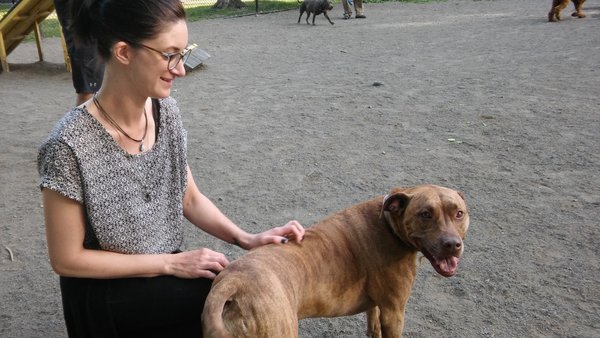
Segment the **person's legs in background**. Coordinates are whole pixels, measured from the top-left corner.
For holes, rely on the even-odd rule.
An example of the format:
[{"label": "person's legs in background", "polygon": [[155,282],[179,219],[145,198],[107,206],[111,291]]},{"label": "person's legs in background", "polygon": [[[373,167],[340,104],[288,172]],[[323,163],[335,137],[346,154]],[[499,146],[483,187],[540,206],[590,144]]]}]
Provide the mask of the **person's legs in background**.
[{"label": "person's legs in background", "polygon": [[363,4],[363,0],[342,0],[342,3],[344,11],[344,19],[348,19],[352,17],[352,11],[350,6],[352,6],[353,4],[356,14],[355,18],[366,18],[366,15],[364,13]]},{"label": "person's legs in background", "polygon": [[363,0],[354,0],[354,5],[356,13],[356,18],[366,18],[366,16],[364,13],[363,4]]},{"label": "person's legs in background", "polygon": [[55,10],[61,25],[71,63],[73,85],[76,92],[76,104],[77,106],[90,99],[93,95],[101,86],[104,72],[104,66],[98,57],[95,45],[76,46],[72,35],[68,28],[70,24],[70,15],[69,0],[54,0]]},{"label": "person's legs in background", "polygon": [[342,3],[344,11],[344,19],[348,19],[352,17],[352,11],[350,7],[350,4],[351,6],[353,0],[341,0]]}]

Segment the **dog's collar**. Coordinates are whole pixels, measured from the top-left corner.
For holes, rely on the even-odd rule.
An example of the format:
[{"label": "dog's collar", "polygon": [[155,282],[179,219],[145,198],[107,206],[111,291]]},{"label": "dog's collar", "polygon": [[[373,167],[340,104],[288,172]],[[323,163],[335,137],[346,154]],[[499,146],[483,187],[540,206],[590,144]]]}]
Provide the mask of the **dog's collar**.
[{"label": "dog's collar", "polygon": [[389,211],[383,211],[383,215],[385,220],[387,224],[392,230],[394,229],[393,224],[393,222],[391,218],[390,213]]},{"label": "dog's collar", "polygon": [[415,245],[408,242],[398,233],[396,231],[397,227],[394,226],[394,222],[389,211],[384,210],[384,208],[386,201],[390,196],[389,194],[383,197],[383,202],[381,212],[381,216],[383,219],[383,223],[384,223],[388,226],[390,230],[395,236],[399,240],[403,243],[418,250],[418,249]]},{"label": "dog's collar", "polygon": [[405,239],[402,235],[398,233],[396,229],[399,228],[394,226],[394,222],[389,211],[382,211],[383,215],[383,221],[387,226],[391,232],[399,241],[405,245],[418,251],[419,249],[413,244],[409,242],[407,238]]},{"label": "dog's collar", "polygon": [[383,196],[380,218],[383,217],[384,220],[387,225],[390,229],[395,234],[394,228],[393,226],[393,222],[390,215],[389,211],[385,211],[385,207],[387,199],[391,196],[387,194]]},{"label": "dog's collar", "polygon": [[380,218],[383,216],[384,220],[391,229],[393,230],[392,221],[389,213],[390,212],[385,210],[385,206],[386,202],[390,195],[388,194],[387,194],[383,196],[382,205],[381,209]]},{"label": "dog's collar", "polygon": [[394,222],[389,211],[382,210],[383,222],[389,229],[399,241],[404,242],[401,237],[396,231],[394,226]]},{"label": "dog's collar", "polygon": [[383,196],[382,206],[381,208],[380,217],[384,215],[385,211],[384,209],[385,207],[386,201],[389,197],[391,195],[387,194]]}]

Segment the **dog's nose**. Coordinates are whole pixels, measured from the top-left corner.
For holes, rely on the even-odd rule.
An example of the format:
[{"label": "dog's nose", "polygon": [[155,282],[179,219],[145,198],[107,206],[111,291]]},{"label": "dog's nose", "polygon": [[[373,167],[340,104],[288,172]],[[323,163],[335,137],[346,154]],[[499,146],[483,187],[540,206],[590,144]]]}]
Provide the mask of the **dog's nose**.
[{"label": "dog's nose", "polygon": [[462,245],[462,241],[458,237],[454,236],[449,236],[445,238],[444,237],[442,244],[443,247],[446,252],[449,253],[459,252],[461,249]]}]

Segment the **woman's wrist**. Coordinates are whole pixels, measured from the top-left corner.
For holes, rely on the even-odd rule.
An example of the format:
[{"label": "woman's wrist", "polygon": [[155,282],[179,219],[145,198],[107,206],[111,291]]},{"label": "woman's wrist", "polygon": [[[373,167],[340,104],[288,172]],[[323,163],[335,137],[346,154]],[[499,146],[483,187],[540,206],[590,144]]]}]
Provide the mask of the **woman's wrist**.
[{"label": "woman's wrist", "polygon": [[161,263],[159,275],[174,275],[174,272],[172,268],[172,260],[175,256],[172,254],[163,254],[159,256],[161,257],[160,261]]},{"label": "woman's wrist", "polygon": [[238,233],[233,235],[232,241],[232,245],[233,244],[243,249],[247,250],[251,249],[251,243],[252,235],[244,231],[239,231]]}]

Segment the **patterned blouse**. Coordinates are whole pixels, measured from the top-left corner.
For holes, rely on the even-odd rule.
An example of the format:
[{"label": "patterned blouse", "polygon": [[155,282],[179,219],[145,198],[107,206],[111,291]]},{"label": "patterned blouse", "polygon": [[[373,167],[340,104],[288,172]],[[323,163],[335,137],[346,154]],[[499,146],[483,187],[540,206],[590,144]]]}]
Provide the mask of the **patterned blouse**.
[{"label": "patterned blouse", "polygon": [[173,97],[159,100],[158,134],[153,148],[140,154],[131,155],[122,149],[100,123],[84,108],[75,108],[66,114],[56,125],[46,141],[40,146],[38,158],[39,184],[41,188],[48,188],[82,204],[86,211],[84,248],[99,249],[130,254],[170,253],[180,249],[183,238],[183,208],[182,201],[187,183],[187,159],[186,132],[182,125],[179,110]]}]

